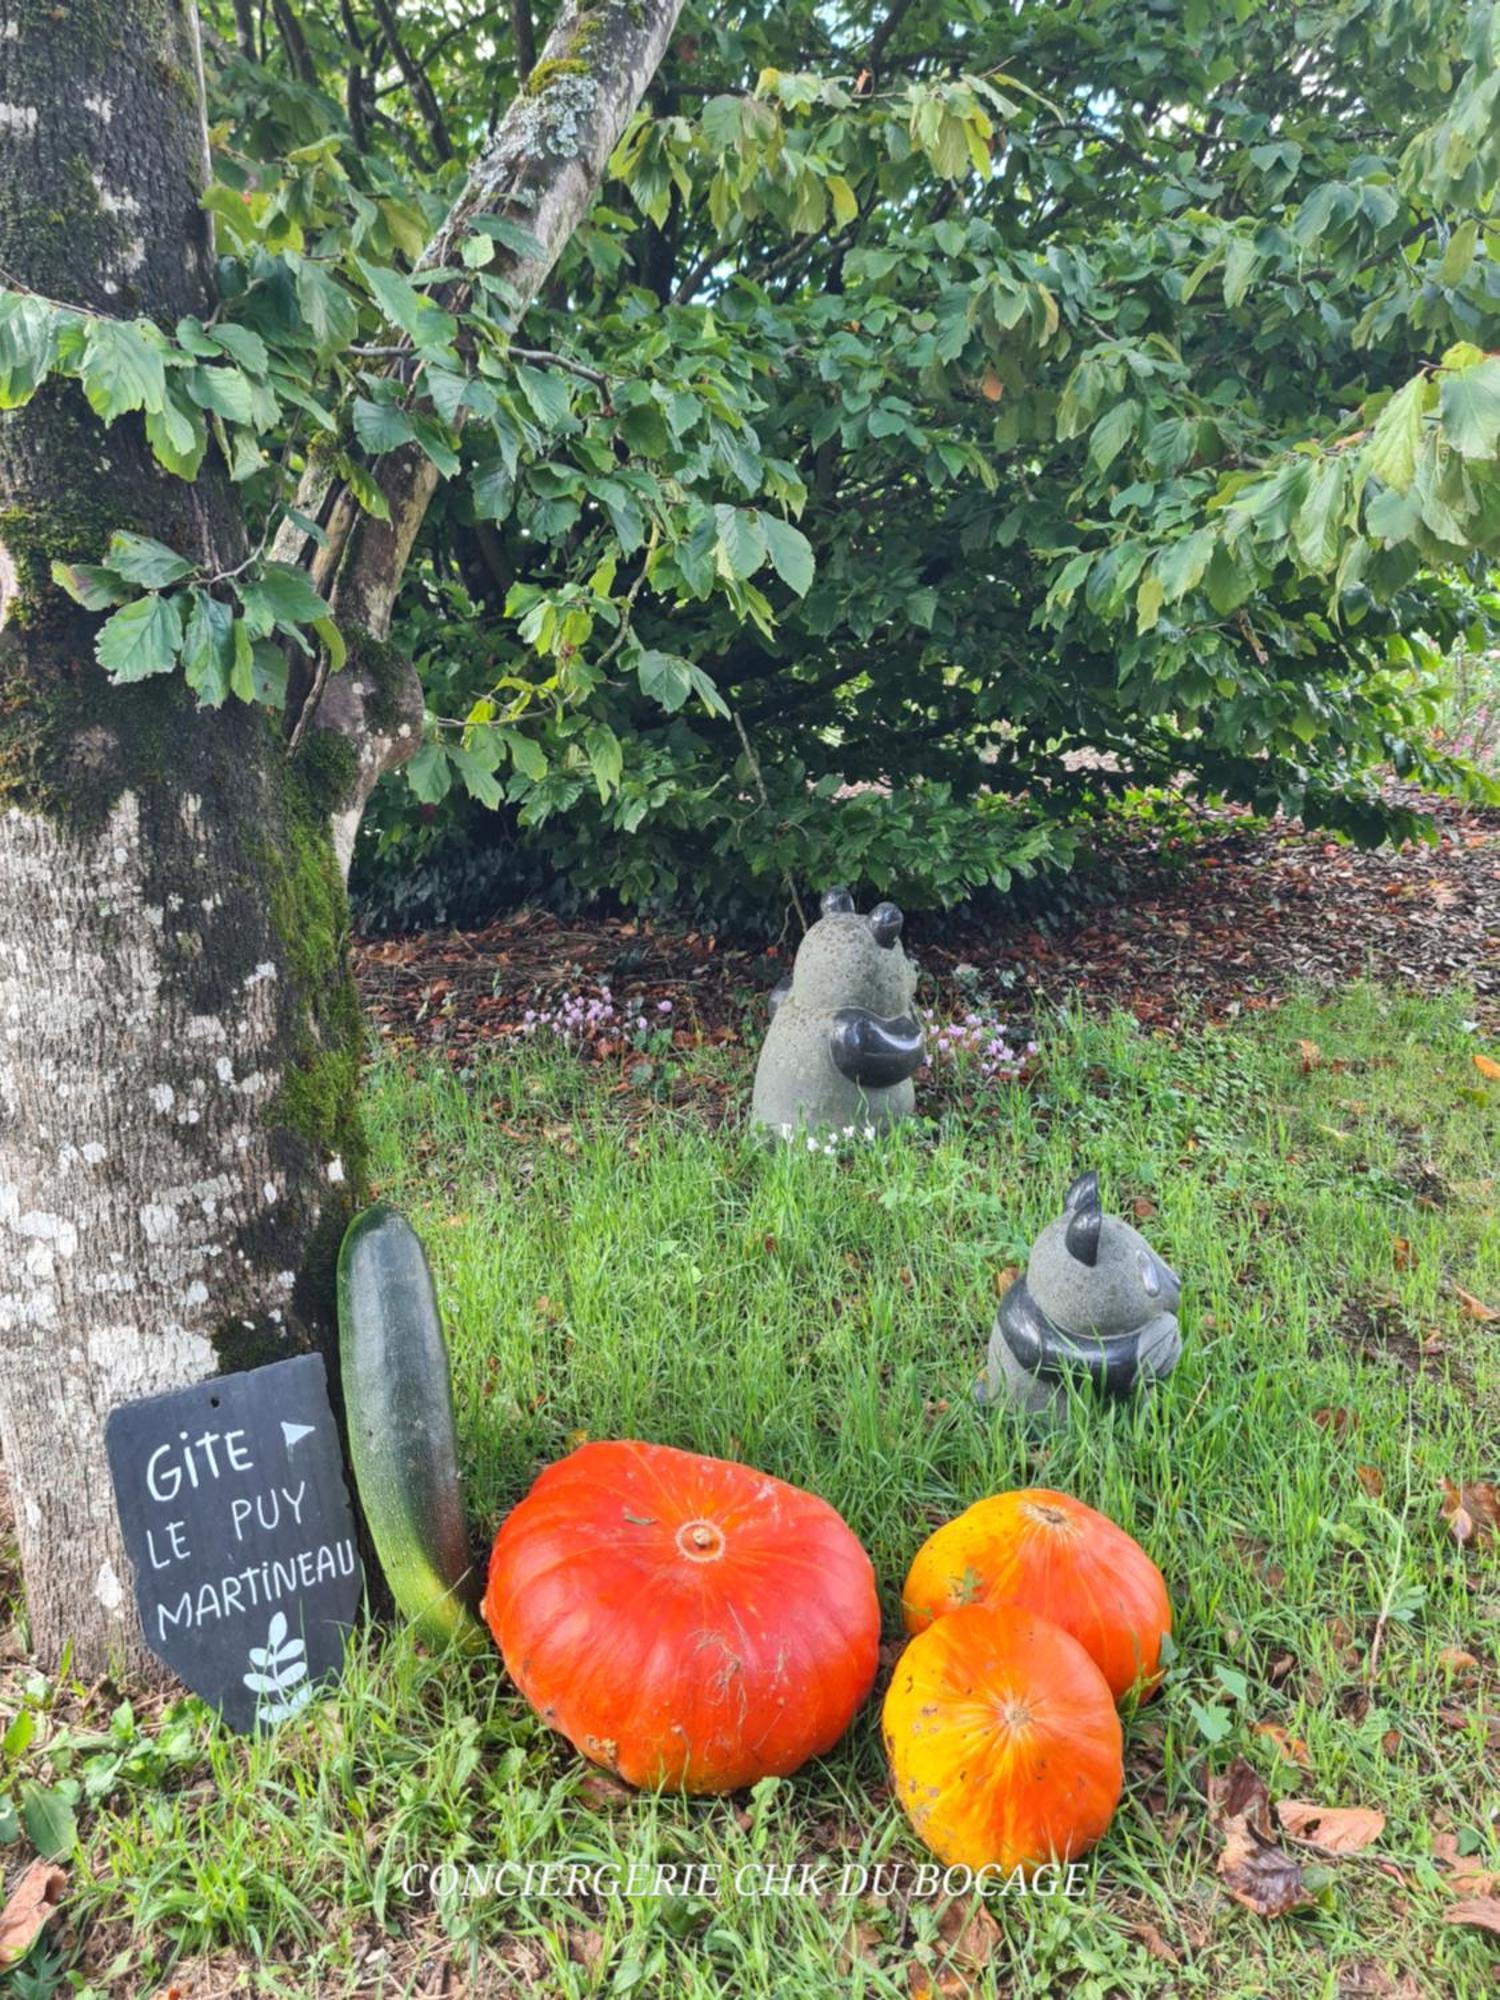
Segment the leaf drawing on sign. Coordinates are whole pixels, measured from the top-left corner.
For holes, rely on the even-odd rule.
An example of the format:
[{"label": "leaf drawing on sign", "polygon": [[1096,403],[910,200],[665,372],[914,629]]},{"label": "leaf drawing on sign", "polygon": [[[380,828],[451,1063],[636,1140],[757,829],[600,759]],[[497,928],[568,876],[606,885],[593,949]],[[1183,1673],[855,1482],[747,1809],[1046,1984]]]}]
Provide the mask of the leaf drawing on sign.
[{"label": "leaf drawing on sign", "polygon": [[280,1722],[294,1717],[308,1704],[314,1690],[307,1676],[304,1640],[289,1637],[286,1615],[280,1611],[272,1617],[265,1648],[250,1647],[248,1655],[252,1671],[243,1675],[243,1684],[257,1695],[256,1722]]}]

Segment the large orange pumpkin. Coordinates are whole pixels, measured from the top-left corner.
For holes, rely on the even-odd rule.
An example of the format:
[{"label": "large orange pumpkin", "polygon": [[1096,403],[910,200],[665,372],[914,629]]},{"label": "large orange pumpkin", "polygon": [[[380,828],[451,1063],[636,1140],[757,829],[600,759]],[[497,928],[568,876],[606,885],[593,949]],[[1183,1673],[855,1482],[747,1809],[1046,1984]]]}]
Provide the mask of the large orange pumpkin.
[{"label": "large orange pumpkin", "polygon": [[1073,1860],[1097,1842],[1110,1823],[1123,1786],[1122,1730],[1108,1683],[1078,1642],[1041,1617],[1018,1608],[970,1606],[946,1615],[910,1642],[898,1661],[883,1707],[883,1732],[897,1797],[922,1840],[949,1866],[1032,1871],[1044,1862]]},{"label": "large orange pumpkin", "polygon": [[1054,1622],[1080,1642],[1099,1666],[1117,1699],[1140,1683],[1148,1693],[1160,1676],[1161,1641],[1173,1623],[1163,1575],[1137,1543],[1107,1517],[1066,1494],[1046,1489],[1012,1491],[982,1500],[936,1531],[917,1553],[902,1593],[907,1630],[916,1633],[962,1604],[1017,1604]]},{"label": "large orange pumpkin", "polygon": [[833,1746],[872,1687],[881,1620],[871,1562],[852,1532],[826,1501],[746,1466],[647,1442],[589,1443],[546,1469],[501,1527],[492,1552],[483,1611],[513,1680],[540,1714],[588,1757],[636,1785],[719,1793],[788,1772]]}]

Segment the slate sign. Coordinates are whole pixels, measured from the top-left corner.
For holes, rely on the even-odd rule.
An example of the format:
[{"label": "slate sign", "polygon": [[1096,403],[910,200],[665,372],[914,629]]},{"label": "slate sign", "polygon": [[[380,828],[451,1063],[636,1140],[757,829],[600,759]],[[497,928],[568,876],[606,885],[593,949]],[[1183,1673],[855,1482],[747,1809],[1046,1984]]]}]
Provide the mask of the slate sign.
[{"label": "slate sign", "polygon": [[124,1538],[135,1572],[135,1597],[147,1645],[186,1685],[214,1705],[230,1727],[243,1732],[296,1715],[312,1698],[318,1682],[342,1668],[346,1636],[358,1606],[363,1582],[340,1449],[321,1356],[304,1355],[115,1408],[106,1422],[106,1442]]}]

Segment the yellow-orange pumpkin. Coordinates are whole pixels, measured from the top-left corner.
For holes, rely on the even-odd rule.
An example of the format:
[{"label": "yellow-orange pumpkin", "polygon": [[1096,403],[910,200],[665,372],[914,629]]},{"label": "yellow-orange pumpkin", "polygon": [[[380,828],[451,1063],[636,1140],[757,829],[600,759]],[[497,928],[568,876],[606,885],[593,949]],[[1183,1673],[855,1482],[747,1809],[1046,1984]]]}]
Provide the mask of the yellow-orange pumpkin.
[{"label": "yellow-orange pumpkin", "polygon": [[937,1530],[918,1552],[903,1589],[903,1612],[908,1631],[917,1633],[960,1606],[1015,1604],[1042,1615],[1079,1641],[1097,1664],[1117,1699],[1139,1684],[1147,1694],[1160,1677],[1160,1646],[1173,1621],[1163,1575],[1137,1543],[1105,1516],[1069,1495],[1047,1489],[1024,1489],[986,1498]]},{"label": "yellow-orange pumpkin", "polygon": [[719,1793],[791,1771],[838,1740],[873,1685],[881,1618],[871,1563],[854,1535],[828,1502],[747,1466],[645,1442],[589,1443],[546,1469],[502,1525],[492,1552],[484,1612],[513,1680],[540,1715],[586,1756],[633,1784]]},{"label": "yellow-orange pumpkin", "polygon": [[1031,1871],[1045,1862],[1074,1860],[1100,1839],[1110,1822],[1123,1785],[1122,1733],[1111,1690],[1080,1643],[1038,1615],[1017,1608],[970,1606],[953,1611],[910,1641],[897,1664],[883,1707],[883,1732],[896,1795],[922,1840],[949,1866]]}]

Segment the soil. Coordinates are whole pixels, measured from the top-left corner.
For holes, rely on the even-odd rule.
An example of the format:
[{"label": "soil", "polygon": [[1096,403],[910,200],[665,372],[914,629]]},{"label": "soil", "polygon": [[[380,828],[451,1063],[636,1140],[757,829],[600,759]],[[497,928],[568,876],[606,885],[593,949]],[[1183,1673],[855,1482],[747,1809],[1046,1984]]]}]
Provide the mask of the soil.
[{"label": "soil", "polygon": [[[1003,1010],[1014,1039],[1059,1005],[1128,1010],[1144,1023],[1169,1033],[1195,1021],[1224,1022],[1299,989],[1337,987],[1364,976],[1427,994],[1455,986],[1471,992],[1482,1032],[1500,1032],[1500,811],[1405,795],[1433,813],[1437,840],[1363,852],[1280,819],[1266,824],[1234,812],[1193,812],[1191,839],[1164,841],[1147,827],[1099,864],[1092,905],[1049,919],[982,920],[970,914],[923,913],[907,924],[906,941],[928,976],[924,999],[943,1011],[983,996]],[[758,1035],[764,1022],[763,995],[788,968],[798,932],[794,921],[779,946],[735,944],[706,931],[623,917],[562,921],[544,912],[522,909],[478,931],[435,931],[359,944],[356,967],[370,1017],[379,1035],[404,1048],[437,1051],[461,1062],[527,1031],[526,1016],[608,988],[619,1015],[671,1024],[679,1048]],[[608,1017],[585,1034],[600,1056],[625,1052],[630,1030]]]}]

